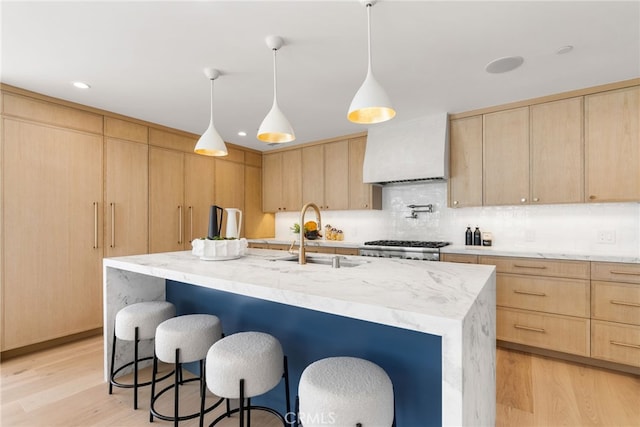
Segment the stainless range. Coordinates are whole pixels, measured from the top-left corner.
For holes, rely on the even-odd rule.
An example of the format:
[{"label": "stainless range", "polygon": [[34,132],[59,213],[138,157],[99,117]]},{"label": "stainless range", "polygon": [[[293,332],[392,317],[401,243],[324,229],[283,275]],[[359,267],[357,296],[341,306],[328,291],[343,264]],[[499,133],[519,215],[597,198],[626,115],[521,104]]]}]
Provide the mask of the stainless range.
[{"label": "stainless range", "polygon": [[432,261],[439,261],[440,257],[440,248],[449,245],[449,242],[429,241],[412,241],[390,240],[379,240],[375,241],[366,242],[359,249],[359,255],[365,256],[408,259]]}]

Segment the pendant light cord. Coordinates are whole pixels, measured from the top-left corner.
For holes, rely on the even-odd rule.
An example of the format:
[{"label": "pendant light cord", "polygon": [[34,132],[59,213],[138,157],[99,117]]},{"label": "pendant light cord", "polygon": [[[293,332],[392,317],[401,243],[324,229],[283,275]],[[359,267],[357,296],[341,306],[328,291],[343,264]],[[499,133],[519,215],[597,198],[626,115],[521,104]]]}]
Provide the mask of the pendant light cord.
[{"label": "pendant light cord", "polygon": [[277,105],[277,80],[276,75],[277,77],[276,59],[277,49],[273,49],[273,84],[274,90],[273,105]]},{"label": "pendant light cord", "polygon": [[372,72],[371,45],[371,16],[370,18],[372,4],[371,3],[367,3],[366,7],[367,11],[367,17],[368,39],[368,72],[370,73]]},{"label": "pendant light cord", "polygon": [[214,80],[216,80],[212,78],[210,81],[211,82],[210,89],[210,114],[211,114],[210,123],[213,124],[213,111],[214,99],[213,101],[214,93]]}]

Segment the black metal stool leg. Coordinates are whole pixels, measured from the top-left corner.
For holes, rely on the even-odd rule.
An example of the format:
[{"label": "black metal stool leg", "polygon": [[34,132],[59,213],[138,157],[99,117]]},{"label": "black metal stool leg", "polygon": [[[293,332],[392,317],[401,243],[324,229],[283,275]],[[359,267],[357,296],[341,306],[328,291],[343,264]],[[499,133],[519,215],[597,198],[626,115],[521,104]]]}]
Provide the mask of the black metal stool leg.
[{"label": "black metal stool leg", "polygon": [[114,324],[114,329],[112,345],[111,364],[110,370],[109,387],[109,392],[110,396],[112,394],[113,386],[114,365],[115,361],[116,339],[117,339],[115,333],[115,326]]},{"label": "black metal stool leg", "polygon": [[139,330],[136,325],[134,332],[134,410],[137,410],[138,406],[138,361],[139,353],[138,355],[139,334]]},{"label": "black metal stool leg", "polygon": [[[291,411],[290,402],[289,375],[288,372],[288,361],[286,356],[284,356],[284,368],[283,366],[284,371],[283,375],[285,383],[286,410],[285,419],[288,419],[289,416]],[[293,425],[293,423],[290,424]]]},{"label": "black metal stool leg", "polygon": [[156,377],[158,366],[158,360],[154,352],[153,360],[152,377],[151,390],[150,407],[150,411],[149,422],[153,422],[154,418],[153,413],[153,404],[155,393],[155,389]]},{"label": "black metal stool leg", "polygon": [[200,362],[201,384],[200,395],[201,398],[200,401],[200,414],[199,427],[203,427],[204,417],[205,400],[206,390],[206,365],[202,359]]},{"label": "black metal stool leg", "polygon": [[175,366],[176,372],[175,379],[174,402],[174,427],[178,427],[179,411],[179,385],[182,379],[181,370],[182,368],[179,359],[180,352],[179,348],[176,348],[175,355]]},{"label": "black metal stool leg", "polygon": [[244,379],[240,379],[240,402],[239,421],[239,425],[240,427],[244,427]]}]

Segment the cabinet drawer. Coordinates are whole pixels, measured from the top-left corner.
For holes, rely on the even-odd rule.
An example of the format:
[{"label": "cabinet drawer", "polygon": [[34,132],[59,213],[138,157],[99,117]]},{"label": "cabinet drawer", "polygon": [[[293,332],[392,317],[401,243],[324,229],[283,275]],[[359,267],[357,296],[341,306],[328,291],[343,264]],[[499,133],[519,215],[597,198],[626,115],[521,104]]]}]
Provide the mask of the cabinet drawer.
[{"label": "cabinet drawer", "polygon": [[640,367],[640,326],[633,326],[593,320],[591,327],[592,340],[591,357],[634,366]]},{"label": "cabinet drawer", "polygon": [[357,248],[344,248],[336,247],[335,249],[335,253],[339,255],[347,255],[358,256],[359,254],[359,249]]},{"label": "cabinet drawer", "polygon": [[589,319],[525,311],[498,307],[497,314],[496,336],[498,340],[502,340],[557,351],[589,357],[590,340]]},{"label": "cabinet drawer", "polygon": [[544,259],[520,258],[484,256],[480,256],[479,263],[485,264],[495,265],[497,273],[510,273],[543,276],[585,279],[589,279],[590,275],[589,262],[581,261],[550,260]]},{"label": "cabinet drawer", "polygon": [[591,265],[591,279],[594,280],[610,281],[632,283],[640,284],[640,264],[624,263],[614,263],[592,262]]},{"label": "cabinet drawer", "polygon": [[318,253],[335,254],[335,248],[333,247],[319,246],[306,246],[305,244],[305,252],[308,253]]},{"label": "cabinet drawer", "polygon": [[640,285],[598,281],[591,281],[592,295],[592,317],[596,319],[613,321],[623,323],[640,325]]},{"label": "cabinet drawer", "polygon": [[500,306],[582,317],[590,317],[590,289],[588,280],[553,278],[505,274],[497,274],[496,304]]},{"label": "cabinet drawer", "polygon": [[264,249],[269,249],[269,244],[267,243],[261,243],[253,242],[248,244],[249,248]]},{"label": "cabinet drawer", "polygon": [[441,254],[441,260],[445,262],[463,263],[478,264],[478,255],[458,254]]}]

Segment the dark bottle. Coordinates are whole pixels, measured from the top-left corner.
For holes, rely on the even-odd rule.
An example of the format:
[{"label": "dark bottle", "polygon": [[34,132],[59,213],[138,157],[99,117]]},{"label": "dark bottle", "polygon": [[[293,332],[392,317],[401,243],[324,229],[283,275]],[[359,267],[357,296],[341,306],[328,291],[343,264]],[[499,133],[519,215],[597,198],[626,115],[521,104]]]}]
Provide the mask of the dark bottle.
[{"label": "dark bottle", "polygon": [[465,233],[465,245],[472,245],[473,243],[473,233],[470,227],[471,226],[468,226]]},{"label": "dark bottle", "polygon": [[480,246],[481,244],[481,233],[478,227],[476,227],[474,232],[473,233],[473,245],[476,246]]}]

